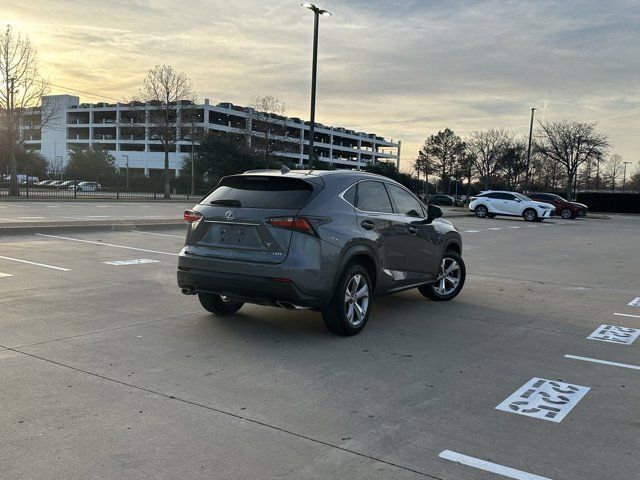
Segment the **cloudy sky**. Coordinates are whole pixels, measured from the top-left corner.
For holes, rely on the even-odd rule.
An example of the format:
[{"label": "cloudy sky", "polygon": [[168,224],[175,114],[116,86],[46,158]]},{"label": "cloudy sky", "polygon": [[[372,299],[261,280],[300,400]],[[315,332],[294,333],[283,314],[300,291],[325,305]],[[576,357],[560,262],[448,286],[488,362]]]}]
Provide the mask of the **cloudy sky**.
[{"label": "cloudy sky", "polygon": [[[595,121],[610,138],[614,151],[633,163],[640,161],[640,1],[559,1],[385,0],[318,0],[318,5],[331,11],[334,16],[321,19],[319,61],[317,120],[322,123],[362,130],[402,141],[402,166],[408,169],[425,137],[447,126],[463,136],[477,130],[500,126],[527,135],[531,105],[539,108],[537,119]],[[180,2],[161,0],[33,0],[27,1],[0,0],[0,22],[28,34],[39,50],[42,73],[56,86],[53,93],[73,93],[62,88],[82,90],[98,96],[80,95],[85,102],[133,97],[147,70],[157,64],[169,64],[187,73],[193,80],[199,98],[245,104],[255,95],[274,95],[287,104],[289,115],[308,118],[313,15],[294,0],[184,0]]]}]

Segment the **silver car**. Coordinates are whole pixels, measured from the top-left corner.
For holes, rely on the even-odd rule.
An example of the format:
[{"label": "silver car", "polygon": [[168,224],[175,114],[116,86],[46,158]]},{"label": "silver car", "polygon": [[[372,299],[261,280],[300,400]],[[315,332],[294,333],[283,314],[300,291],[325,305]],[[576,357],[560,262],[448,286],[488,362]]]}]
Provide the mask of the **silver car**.
[{"label": "silver car", "polygon": [[461,255],[462,242],[459,233],[449,221],[441,219],[442,211],[436,206],[427,207],[402,185],[383,176],[353,171],[291,171],[285,168],[281,171],[268,170],[252,171],[223,178],[217,187],[196,206],[184,214],[188,227],[185,245],[179,256],[177,276],[178,284],[184,294],[197,294],[203,307],[216,315],[235,314],[245,302],[294,309],[309,309],[320,311],[329,330],[339,335],[354,335],[363,329],[370,315],[374,296],[416,288],[425,296],[433,300],[451,300],[461,291],[465,280],[465,265]]}]

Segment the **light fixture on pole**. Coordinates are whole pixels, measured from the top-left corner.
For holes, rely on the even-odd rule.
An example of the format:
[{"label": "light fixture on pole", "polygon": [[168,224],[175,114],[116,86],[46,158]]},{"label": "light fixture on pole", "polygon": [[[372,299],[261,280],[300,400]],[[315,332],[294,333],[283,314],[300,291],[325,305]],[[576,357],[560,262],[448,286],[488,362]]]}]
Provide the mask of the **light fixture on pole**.
[{"label": "light fixture on pole", "polygon": [[628,161],[624,161],[623,164],[624,164],[623,177],[623,183],[622,190],[625,191],[626,177],[626,170],[627,164],[631,164],[633,162]]},{"label": "light fixture on pole", "polygon": [[313,168],[315,125],[315,113],[316,91],[317,63],[319,17],[320,16],[331,16],[331,13],[316,6],[310,3],[302,3],[301,5],[314,13],[314,33],[313,46],[312,69],[311,101],[309,142],[309,168]]},{"label": "light fixture on pole", "polygon": [[530,169],[530,157],[531,153],[532,135],[534,117],[534,113],[537,109],[535,107],[531,107],[531,112],[530,127],[528,143],[527,158],[526,169],[525,180],[524,193],[528,192],[529,185]]}]

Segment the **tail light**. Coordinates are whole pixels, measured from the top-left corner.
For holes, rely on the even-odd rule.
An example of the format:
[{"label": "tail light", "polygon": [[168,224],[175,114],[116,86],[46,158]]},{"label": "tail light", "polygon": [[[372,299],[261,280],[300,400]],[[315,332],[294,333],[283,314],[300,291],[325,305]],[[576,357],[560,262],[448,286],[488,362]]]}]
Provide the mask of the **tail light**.
[{"label": "tail light", "polygon": [[183,215],[184,219],[185,222],[190,224],[198,222],[202,219],[203,215],[198,212],[191,210],[186,210]]},{"label": "tail light", "polygon": [[268,219],[268,223],[273,226],[279,228],[283,228],[297,231],[311,235],[316,235],[316,233],[311,225],[307,219],[303,217],[273,217]]}]

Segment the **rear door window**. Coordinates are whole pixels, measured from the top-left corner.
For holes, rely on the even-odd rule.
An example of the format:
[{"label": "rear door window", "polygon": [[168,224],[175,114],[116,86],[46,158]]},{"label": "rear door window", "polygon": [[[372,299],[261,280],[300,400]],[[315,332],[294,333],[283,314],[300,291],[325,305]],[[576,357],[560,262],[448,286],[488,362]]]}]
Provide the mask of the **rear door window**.
[{"label": "rear door window", "polygon": [[314,191],[311,185],[303,180],[292,178],[268,176],[246,176],[235,176],[224,178],[216,189],[200,203],[207,204],[217,204],[243,208],[282,209],[301,209]]},{"label": "rear door window", "polygon": [[363,181],[358,184],[356,206],[359,210],[368,212],[393,213],[393,209],[384,185],[380,182],[376,181]]}]

